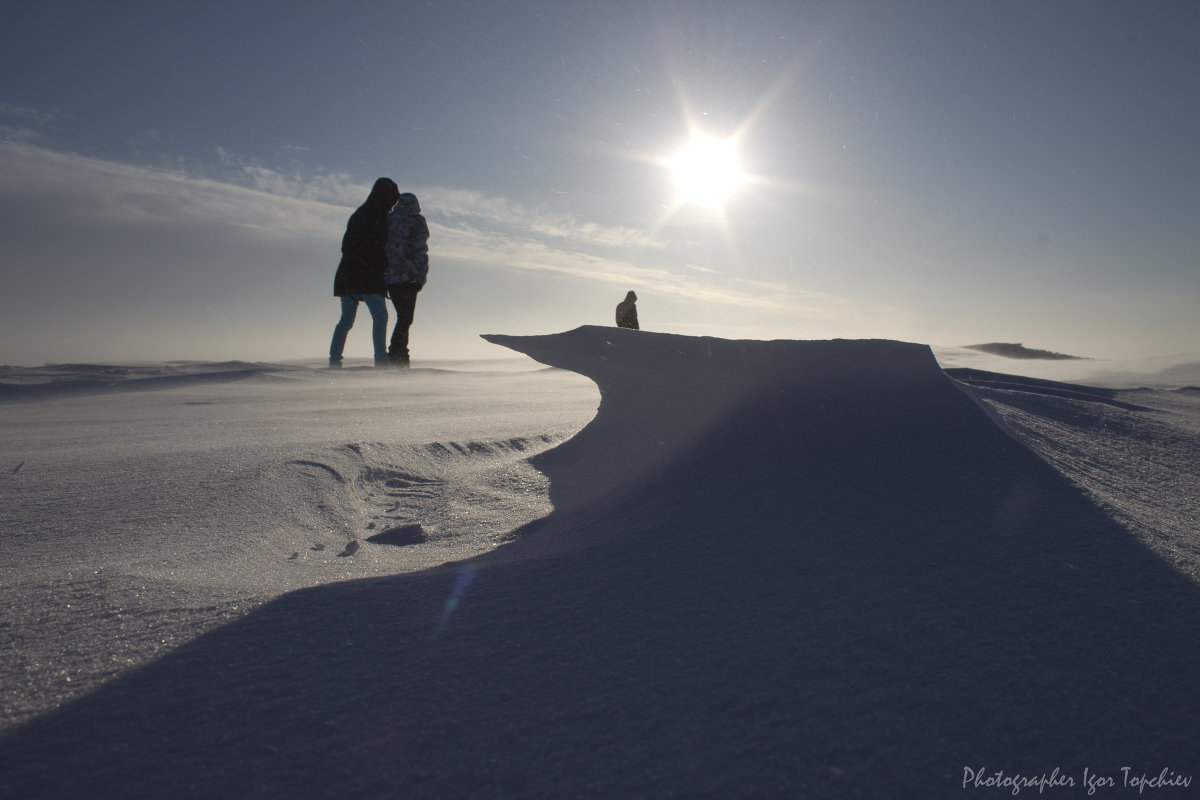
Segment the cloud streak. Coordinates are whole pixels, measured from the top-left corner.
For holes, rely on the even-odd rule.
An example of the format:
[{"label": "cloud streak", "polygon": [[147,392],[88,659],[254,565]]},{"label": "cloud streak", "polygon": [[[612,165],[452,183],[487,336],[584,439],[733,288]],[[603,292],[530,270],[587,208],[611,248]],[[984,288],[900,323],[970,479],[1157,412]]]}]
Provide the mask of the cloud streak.
[{"label": "cloud streak", "polygon": [[426,187],[420,192],[430,200],[426,204],[446,220],[449,225],[459,222],[478,229],[492,228],[513,231],[523,231],[527,236],[548,238],[581,247],[602,247],[607,248],[661,250],[669,247],[668,243],[643,230],[630,227],[604,226],[584,221],[572,214],[533,209],[505,198],[470,190],[435,187]]},{"label": "cloud streak", "polygon": [[[370,190],[343,173],[309,176],[240,163],[232,153],[222,153],[223,165],[239,176],[239,184],[56,152],[21,142],[0,142],[0,171],[6,190],[30,203],[44,203],[46,212],[115,227],[156,225],[185,226],[189,224],[237,228],[265,237],[295,237],[326,242],[339,241],[347,214]],[[634,286],[678,299],[813,316],[827,316],[844,311],[844,302],[830,296],[726,276],[714,270],[673,263],[672,243],[636,228],[604,226],[582,220],[573,215],[533,209],[498,196],[462,189],[427,187],[419,189],[434,232],[432,243],[437,257],[500,270],[529,273],[552,273],[618,287]],[[639,256],[638,261],[618,255],[632,252]]]},{"label": "cloud streak", "polygon": [[729,305],[752,310],[789,313],[811,317],[830,318],[846,312],[849,304],[827,295],[793,290],[786,286],[725,277],[708,270],[697,273],[662,267],[640,265],[610,257],[556,247],[549,244],[490,231],[474,230],[464,226],[453,228],[433,225],[434,236],[438,238],[438,256],[493,268],[535,273],[551,273],[625,289],[635,285],[640,291],[687,301]]},{"label": "cloud streak", "polygon": [[0,202],[56,219],[62,228],[101,224],[114,228],[159,225],[175,228],[188,225],[223,226],[258,232],[262,236],[322,238],[340,234],[346,218],[346,209],[260,188],[245,187],[169,171],[155,170],[71,154],[59,153],[21,142],[0,142],[0,177],[3,181]]},{"label": "cloud streak", "polygon": [[41,126],[51,127],[56,126],[62,121],[69,118],[68,115],[55,111],[48,111],[0,103],[0,117],[10,117],[26,121]]},{"label": "cloud streak", "polygon": [[69,119],[69,115],[56,111],[48,111],[0,103],[0,141],[25,142],[34,142],[43,140],[47,131],[57,129],[64,120]]}]

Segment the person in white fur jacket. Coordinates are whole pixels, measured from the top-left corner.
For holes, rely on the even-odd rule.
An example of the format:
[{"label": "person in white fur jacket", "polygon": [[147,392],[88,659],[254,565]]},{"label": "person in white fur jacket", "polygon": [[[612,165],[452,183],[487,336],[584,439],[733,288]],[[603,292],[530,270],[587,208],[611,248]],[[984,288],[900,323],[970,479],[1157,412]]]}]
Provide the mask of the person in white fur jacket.
[{"label": "person in white fur jacket", "polygon": [[396,320],[388,350],[389,362],[396,367],[409,367],[409,330],[413,321],[417,295],[426,283],[428,271],[428,248],[429,230],[416,196],[411,193],[402,193],[388,220],[388,238],[386,247],[388,266],[385,276],[388,294],[396,311]]}]

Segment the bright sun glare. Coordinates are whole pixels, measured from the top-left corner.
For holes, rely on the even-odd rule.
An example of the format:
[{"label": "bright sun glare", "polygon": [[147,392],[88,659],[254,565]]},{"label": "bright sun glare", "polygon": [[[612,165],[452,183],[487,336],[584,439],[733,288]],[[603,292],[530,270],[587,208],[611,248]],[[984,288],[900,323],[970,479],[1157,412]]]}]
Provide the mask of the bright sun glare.
[{"label": "bright sun glare", "polygon": [[691,138],[678,153],[666,162],[674,177],[676,190],[676,205],[691,204],[706,206],[717,210],[721,209],[725,201],[746,182],[747,178],[740,165],[734,139],[720,140],[693,134]]}]

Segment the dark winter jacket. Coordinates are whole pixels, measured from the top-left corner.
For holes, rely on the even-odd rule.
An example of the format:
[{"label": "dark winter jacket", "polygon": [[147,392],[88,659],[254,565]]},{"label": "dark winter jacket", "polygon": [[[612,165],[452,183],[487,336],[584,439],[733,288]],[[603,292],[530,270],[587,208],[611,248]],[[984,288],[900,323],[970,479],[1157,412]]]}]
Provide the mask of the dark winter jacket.
[{"label": "dark winter jacket", "polygon": [[389,216],[387,249],[388,265],[386,280],[387,284],[416,284],[419,288],[425,284],[428,271],[428,245],[429,231],[426,219],[420,213],[420,206],[417,197],[410,193],[404,193]]},{"label": "dark winter jacket", "polygon": [[639,330],[639,325],[636,306],[637,296],[633,291],[629,291],[624,301],[618,304],[616,310],[616,323],[619,327]]},{"label": "dark winter jacket", "polygon": [[386,244],[388,214],[399,198],[399,188],[390,178],[379,178],[375,183],[365,203],[350,216],[342,243],[342,257],[336,273],[334,284],[334,296],[341,296],[362,293],[373,293],[384,294],[386,290],[384,276],[387,266]]}]

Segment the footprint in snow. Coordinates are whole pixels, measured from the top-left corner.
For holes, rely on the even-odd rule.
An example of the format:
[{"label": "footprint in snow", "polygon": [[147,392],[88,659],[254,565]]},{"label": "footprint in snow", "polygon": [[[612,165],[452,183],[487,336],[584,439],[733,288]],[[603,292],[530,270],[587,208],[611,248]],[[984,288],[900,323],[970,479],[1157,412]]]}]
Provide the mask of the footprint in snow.
[{"label": "footprint in snow", "polygon": [[353,540],[348,543],[343,551],[337,555],[340,557],[348,557],[356,553],[359,548],[359,543],[357,540]]}]

